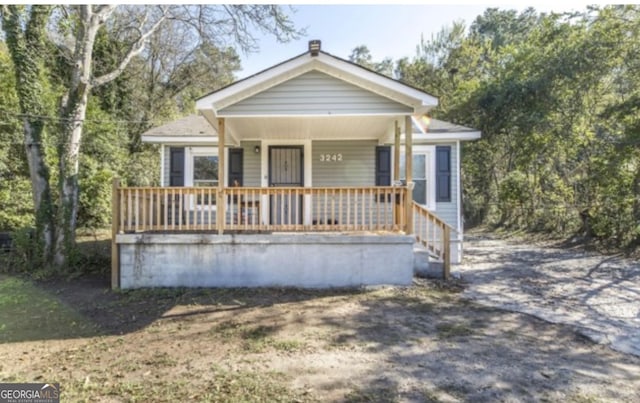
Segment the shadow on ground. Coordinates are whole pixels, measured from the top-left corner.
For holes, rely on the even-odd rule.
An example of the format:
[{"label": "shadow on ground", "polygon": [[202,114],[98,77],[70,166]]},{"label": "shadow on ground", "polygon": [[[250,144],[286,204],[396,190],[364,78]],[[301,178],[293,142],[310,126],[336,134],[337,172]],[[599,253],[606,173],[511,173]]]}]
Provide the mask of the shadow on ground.
[{"label": "shadow on ground", "polygon": [[[357,295],[365,290],[351,289],[309,290],[282,288],[262,288],[258,289],[242,288],[208,288],[204,289],[182,288],[169,288],[126,290],[111,290],[110,279],[105,275],[86,275],[69,280],[61,279],[30,282],[36,287],[49,299],[58,301],[85,320],[90,325],[77,332],[68,328],[66,333],[27,333],[24,337],[0,338],[3,342],[16,342],[107,335],[122,335],[143,329],[161,318],[175,320],[226,311],[238,311],[281,304],[301,302],[318,298]],[[187,306],[192,309],[179,313],[168,313],[178,306]]]},{"label": "shadow on ground", "polygon": [[108,365],[132,365],[126,379],[137,379],[139,373],[161,373],[188,374],[199,368],[206,372],[213,365],[229,365],[229,371],[244,371],[245,366],[266,365],[268,369],[286,374],[294,384],[302,383],[312,391],[301,401],[313,399],[351,401],[428,401],[563,400],[590,401],[594,399],[633,400],[640,390],[640,360],[614,352],[590,342],[567,327],[547,323],[529,316],[480,306],[459,298],[460,287],[419,280],[414,287],[370,290],[218,289],[170,289],[111,291],[106,278],[86,277],[69,282],[62,281],[38,284],[41,288],[97,325],[96,335],[123,335],[114,339],[97,339],[94,347],[86,345],[70,359],[66,352],[58,355],[65,365],[90,365],[86,369],[74,366],[74,374],[93,370],[92,360],[109,363],[115,347],[122,362]]},{"label": "shadow on ground", "polygon": [[[160,396],[166,385],[190,385],[172,389],[175,398],[188,398],[194,389],[190,386],[212,387],[211,373],[243,374],[254,380],[258,374],[283,373],[291,390],[306,390],[294,400],[358,401],[640,401],[640,359],[592,343],[569,327],[551,324],[530,316],[481,306],[461,298],[461,283],[417,280],[415,286],[367,290],[233,289],[168,289],[111,291],[106,274],[75,279],[36,283],[37,288],[95,325],[92,334],[67,334],[67,338],[117,335],[72,344],[70,353],[66,346],[55,354],[48,353],[16,370],[24,377],[38,373],[55,359],[53,373],[75,386],[79,397],[84,389],[81,379],[92,379],[101,388],[91,396],[129,396],[119,388],[118,375],[139,388],[136,397]],[[2,355],[21,357],[29,347],[0,345]],[[563,263],[561,251],[549,250],[540,261]],[[509,263],[493,251],[483,251],[500,267]],[[514,259],[520,263],[533,257],[516,250]],[[44,333],[37,338],[14,341],[59,339]],[[73,368],[73,372],[59,373],[57,367]],[[590,274],[595,276],[602,266]],[[583,270],[586,276],[592,267]]]}]

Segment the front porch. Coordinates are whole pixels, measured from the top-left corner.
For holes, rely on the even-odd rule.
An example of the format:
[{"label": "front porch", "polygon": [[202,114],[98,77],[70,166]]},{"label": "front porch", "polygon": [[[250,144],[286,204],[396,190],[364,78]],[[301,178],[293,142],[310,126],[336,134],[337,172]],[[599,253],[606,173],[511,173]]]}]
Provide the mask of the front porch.
[{"label": "front porch", "polygon": [[208,187],[121,187],[118,180],[114,180],[113,189],[112,284],[114,288],[179,285],[187,286],[278,285],[309,287],[352,286],[372,284],[410,284],[413,274],[413,244],[418,241],[443,263],[445,279],[449,273],[451,228],[439,218],[407,197],[408,186],[330,187],[238,187],[230,188]]}]

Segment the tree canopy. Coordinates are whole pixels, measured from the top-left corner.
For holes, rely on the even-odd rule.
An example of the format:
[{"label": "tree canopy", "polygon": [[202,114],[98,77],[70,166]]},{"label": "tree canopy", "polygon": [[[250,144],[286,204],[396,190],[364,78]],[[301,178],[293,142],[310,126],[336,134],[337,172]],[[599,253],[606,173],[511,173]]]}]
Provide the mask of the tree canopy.
[{"label": "tree canopy", "polygon": [[480,129],[484,135],[481,140],[464,145],[463,162],[464,209],[467,223],[483,223],[557,234],[573,234],[597,239],[616,247],[636,247],[640,241],[640,199],[639,96],[640,8],[631,5],[591,7],[579,14],[538,14],[532,8],[519,13],[512,10],[488,9],[467,29],[457,23],[419,45],[416,57],[399,61],[397,69],[399,77],[440,97],[441,105],[435,112],[436,116]]},{"label": "tree canopy", "polygon": [[[168,119],[192,108],[193,98],[201,94],[205,85],[209,89],[228,83],[239,66],[235,47],[247,51],[255,48],[255,30],[271,34],[282,42],[299,35],[282,7],[265,5],[80,5],[62,6],[40,5],[5,5],[0,7],[0,13],[6,46],[1,47],[2,56],[10,55],[14,78],[9,81],[16,98],[2,100],[9,130],[22,125],[21,141],[28,170],[24,173],[29,178],[34,214],[31,222],[35,227],[32,265],[63,267],[73,259],[77,222],[84,217],[87,223],[99,224],[108,201],[105,197],[108,179],[126,166],[123,162],[129,155],[112,144],[126,144],[129,153],[142,151],[136,136],[156,119]],[[83,178],[87,187],[81,197],[79,183]],[[132,123],[123,128],[115,123],[122,120]],[[154,164],[145,164],[145,176],[154,177],[146,172]],[[95,213],[83,214],[83,204]],[[16,136],[6,135],[8,140],[15,144]],[[4,225],[13,226],[22,221],[15,221]],[[80,152],[85,147],[89,147],[89,153]]]}]

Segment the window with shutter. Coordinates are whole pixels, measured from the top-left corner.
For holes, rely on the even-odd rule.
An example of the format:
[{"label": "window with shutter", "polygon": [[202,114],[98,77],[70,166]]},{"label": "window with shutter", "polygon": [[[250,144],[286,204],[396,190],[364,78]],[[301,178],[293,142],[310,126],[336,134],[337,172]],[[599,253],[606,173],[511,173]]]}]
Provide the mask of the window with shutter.
[{"label": "window with shutter", "polygon": [[[216,147],[190,147],[185,150],[185,175],[184,186],[191,187],[218,187],[219,181],[224,179],[219,177],[219,164],[218,151]],[[190,197],[189,205],[191,209],[198,208],[208,208],[215,209],[215,198],[210,201],[208,195],[197,194],[197,196]]]},{"label": "window with shutter", "polygon": [[[413,195],[413,200],[417,203],[422,205],[430,209],[435,209],[435,182],[433,174],[434,170],[434,146],[415,146],[413,152],[412,175],[412,180],[414,184]],[[400,167],[399,177],[402,181],[406,180],[405,173],[405,158],[404,149],[400,154],[399,169]]]}]

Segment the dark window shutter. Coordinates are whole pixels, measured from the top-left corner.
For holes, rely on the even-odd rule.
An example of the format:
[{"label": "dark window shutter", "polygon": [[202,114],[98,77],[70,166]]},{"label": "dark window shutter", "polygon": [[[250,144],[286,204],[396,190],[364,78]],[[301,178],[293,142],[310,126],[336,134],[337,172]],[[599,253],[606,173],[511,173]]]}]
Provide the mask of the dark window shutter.
[{"label": "dark window shutter", "polygon": [[185,156],[185,149],[178,147],[170,147],[170,162],[169,172],[170,186],[184,186],[184,178]]},{"label": "dark window shutter", "polygon": [[451,146],[436,146],[436,202],[451,202]]},{"label": "dark window shutter", "polygon": [[229,166],[228,181],[229,187],[234,187],[237,182],[237,186],[243,186],[243,148],[230,148],[229,151]]},{"label": "dark window shutter", "polygon": [[375,186],[391,186],[391,146],[377,146],[376,149]]}]

